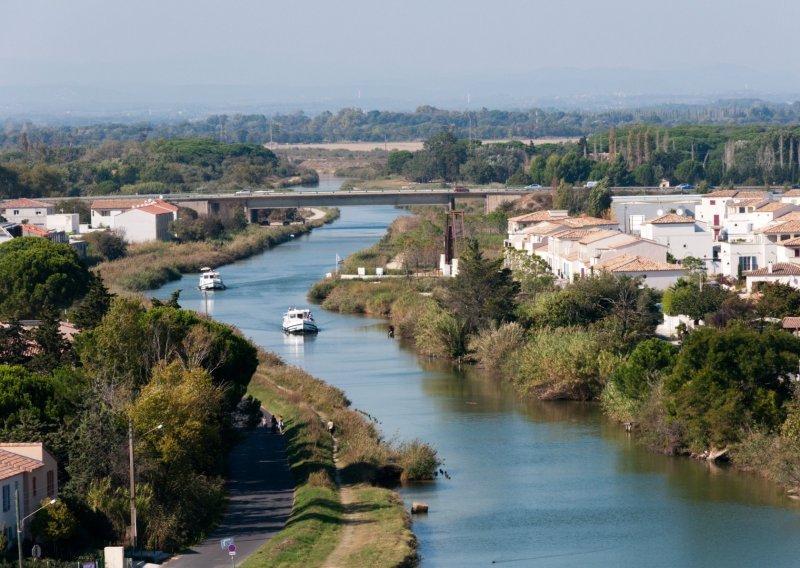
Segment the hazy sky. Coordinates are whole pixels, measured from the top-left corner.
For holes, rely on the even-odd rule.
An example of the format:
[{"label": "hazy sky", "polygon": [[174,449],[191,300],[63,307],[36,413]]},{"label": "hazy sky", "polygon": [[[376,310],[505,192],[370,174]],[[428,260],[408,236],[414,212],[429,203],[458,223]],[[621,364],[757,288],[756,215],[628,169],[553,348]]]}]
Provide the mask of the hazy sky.
[{"label": "hazy sky", "polygon": [[362,0],[109,0],[0,0],[0,85],[270,85],[278,88],[304,86],[359,88],[367,92],[378,85],[407,84],[421,87],[454,80],[502,82],[504,77],[534,76],[545,68],[644,70],[669,82],[683,70],[735,66],[775,76],[798,76],[796,29],[800,14],[798,0],[403,0],[396,1]]}]

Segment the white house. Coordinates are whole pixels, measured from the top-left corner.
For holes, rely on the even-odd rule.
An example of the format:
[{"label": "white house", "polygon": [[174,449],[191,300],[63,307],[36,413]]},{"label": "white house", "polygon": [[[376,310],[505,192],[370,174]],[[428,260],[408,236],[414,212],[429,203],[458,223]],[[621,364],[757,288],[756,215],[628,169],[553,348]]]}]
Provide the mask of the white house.
[{"label": "white house", "polygon": [[800,206],[800,189],[793,189],[783,193],[780,197],[780,201],[784,203],[788,203]]},{"label": "white house", "polygon": [[647,221],[641,225],[641,236],[646,239],[652,240],[665,245],[676,260],[682,260],[689,256],[705,260],[711,270],[710,262],[713,257],[713,235],[701,227],[694,218],[670,213]]},{"label": "white house", "polygon": [[127,242],[132,243],[145,242],[155,240],[170,240],[169,226],[173,219],[173,212],[156,205],[148,205],[131,209],[110,218],[111,226],[114,230],[120,233]]},{"label": "white house", "polygon": [[667,263],[644,257],[629,255],[622,255],[610,259],[602,260],[593,266],[593,272],[607,272],[618,276],[641,277],[648,287],[659,290],[665,290],[676,282],[684,273],[684,269],[679,265]]},{"label": "white house", "polygon": [[792,263],[775,263],[769,262],[767,266],[744,273],[746,281],[746,287],[748,294],[758,289],[759,285],[765,283],[781,283],[796,288],[800,288],[800,264]]},{"label": "white house", "polygon": [[19,495],[20,517],[25,517],[40,507],[42,499],[58,497],[57,461],[40,443],[0,443],[0,527],[4,526],[10,543],[16,542],[16,525],[15,493]]},{"label": "white house", "polygon": [[68,234],[76,234],[80,232],[79,214],[76,213],[62,214],[57,214],[47,215],[46,224],[46,228],[49,229],[62,231]]},{"label": "white house", "polygon": [[171,213],[173,220],[177,219],[177,207],[162,200],[144,199],[140,198],[132,199],[98,199],[92,202],[91,209],[91,227],[113,227],[114,225],[111,219],[134,208],[139,208],[147,206],[156,206]]},{"label": "white house", "polygon": [[26,198],[11,200],[0,203],[0,216],[2,216],[9,222],[22,224],[23,223],[40,226],[46,226],[47,222],[47,216],[54,213],[54,207],[52,204]]},{"label": "white house", "polygon": [[695,208],[695,217],[713,236],[713,240],[718,239],[727,222],[729,211],[738,211],[738,209],[729,209],[729,205],[743,201],[756,200],[763,202],[771,201],[771,195],[766,192],[752,192],[732,190],[721,190],[701,196],[701,204]]}]

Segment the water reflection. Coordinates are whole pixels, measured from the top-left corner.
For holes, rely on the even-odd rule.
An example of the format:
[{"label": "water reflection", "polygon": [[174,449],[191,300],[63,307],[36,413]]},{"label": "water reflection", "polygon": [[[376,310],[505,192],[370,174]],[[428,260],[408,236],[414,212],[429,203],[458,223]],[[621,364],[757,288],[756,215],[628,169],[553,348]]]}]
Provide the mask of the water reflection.
[{"label": "water reflection", "polygon": [[288,352],[299,358],[305,354],[307,348],[311,353],[313,346],[313,344],[316,339],[317,335],[313,334],[308,335],[304,334],[284,334],[283,342],[286,350]]}]

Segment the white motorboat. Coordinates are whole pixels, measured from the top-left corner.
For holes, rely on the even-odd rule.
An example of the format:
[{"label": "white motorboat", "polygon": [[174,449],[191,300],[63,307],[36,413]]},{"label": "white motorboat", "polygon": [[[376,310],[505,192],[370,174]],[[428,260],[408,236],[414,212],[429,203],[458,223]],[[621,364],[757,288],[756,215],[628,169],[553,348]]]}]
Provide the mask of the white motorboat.
[{"label": "white motorboat", "polygon": [[199,286],[200,290],[220,290],[225,289],[225,285],[219,273],[211,268],[209,267],[202,267],[199,279]]},{"label": "white motorboat", "polygon": [[285,333],[308,334],[314,334],[318,332],[318,328],[311,312],[309,309],[299,309],[291,308],[284,314],[282,326]]}]

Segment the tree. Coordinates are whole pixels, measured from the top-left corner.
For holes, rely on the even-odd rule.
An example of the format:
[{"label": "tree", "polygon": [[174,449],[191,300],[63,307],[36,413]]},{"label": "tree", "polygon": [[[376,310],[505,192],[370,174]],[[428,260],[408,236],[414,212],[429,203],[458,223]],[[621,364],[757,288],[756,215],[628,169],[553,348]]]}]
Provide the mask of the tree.
[{"label": "tree", "polygon": [[670,315],[685,315],[691,318],[697,323],[709,314],[720,310],[724,301],[730,297],[731,293],[719,287],[696,285],[686,279],[682,278],[664,292],[663,303],[664,312]]},{"label": "tree", "polygon": [[110,261],[124,257],[127,251],[127,244],[122,236],[113,231],[98,231],[87,234],[86,239],[89,244],[91,256],[99,256],[106,261]]},{"label": "tree", "polygon": [[61,334],[59,314],[52,306],[44,306],[41,311],[41,320],[39,325],[34,328],[31,335],[36,347],[35,353],[29,365],[35,371],[49,373],[61,365],[74,363],[75,355],[70,342]]},{"label": "tree", "polygon": [[686,160],[678,164],[678,165],[675,169],[674,176],[678,181],[686,183],[694,183],[703,178],[703,169],[702,164],[693,160]]},{"label": "tree", "polygon": [[22,237],[0,244],[0,317],[9,318],[36,318],[44,306],[51,305],[59,309],[68,307],[77,298],[81,297],[85,294],[89,280],[89,272],[80,260],[75,250],[69,245],[52,243],[46,239],[34,237]]},{"label": "tree", "polygon": [[452,281],[448,289],[446,303],[457,319],[466,324],[467,331],[471,333],[484,326],[513,320],[519,284],[513,280],[510,269],[502,268],[503,258],[498,258],[493,260],[485,259],[476,239],[468,240],[466,249],[459,259],[459,273]]},{"label": "tree", "polygon": [[399,174],[403,173],[404,167],[407,162],[412,159],[413,155],[412,152],[403,150],[392,150],[389,154],[387,162],[387,170],[389,174]]},{"label": "tree", "polygon": [[607,179],[589,190],[586,206],[586,211],[589,216],[599,217],[611,208],[612,198],[612,194],[607,185]]},{"label": "tree", "polygon": [[459,179],[459,173],[460,165],[467,160],[466,144],[460,142],[452,132],[448,130],[442,130],[424,142],[424,152],[431,156],[436,166],[437,176],[446,181],[453,181]]},{"label": "tree", "polygon": [[650,393],[654,385],[658,383],[662,378],[670,373],[675,362],[677,350],[673,345],[666,341],[654,338],[640,342],[624,362],[617,366],[612,374],[611,379],[621,394],[638,402],[644,401]]},{"label": "tree", "polygon": [[760,287],[759,292],[761,296],[756,305],[756,312],[758,316],[762,318],[766,317],[783,318],[783,317],[800,315],[800,290],[792,287],[787,284],[777,283],[771,283]]},{"label": "tree", "polygon": [[787,415],[783,404],[792,396],[790,375],[796,373],[798,357],[800,353],[800,339],[780,330],[769,329],[761,333],[736,326],[721,330],[702,328],[694,331],[685,340],[672,372],[664,381],[665,404],[670,420],[683,424],[686,434],[685,445],[692,449],[720,448],[738,440],[742,430],[752,427],[777,428]]},{"label": "tree", "polygon": [[110,308],[114,295],[110,293],[104,284],[102,279],[98,274],[90,273],[90,279],[86,295],[76,303],[71,312],[71,320],[80,330],[90,330],[97,326]]}]

